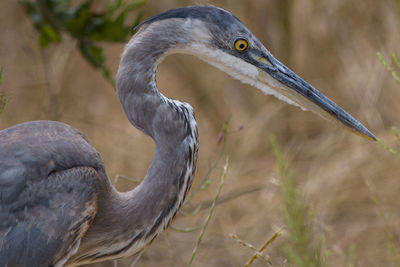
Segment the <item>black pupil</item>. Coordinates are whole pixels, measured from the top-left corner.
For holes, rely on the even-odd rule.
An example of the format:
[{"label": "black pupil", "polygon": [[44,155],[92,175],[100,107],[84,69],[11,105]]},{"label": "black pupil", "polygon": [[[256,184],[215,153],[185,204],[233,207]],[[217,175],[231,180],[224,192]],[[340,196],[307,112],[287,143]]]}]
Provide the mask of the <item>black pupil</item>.
[{"label": "black pupil", "polygon": [[239,46],[240,49],[244,49],[245,47],[245,46],[242,42]]}]

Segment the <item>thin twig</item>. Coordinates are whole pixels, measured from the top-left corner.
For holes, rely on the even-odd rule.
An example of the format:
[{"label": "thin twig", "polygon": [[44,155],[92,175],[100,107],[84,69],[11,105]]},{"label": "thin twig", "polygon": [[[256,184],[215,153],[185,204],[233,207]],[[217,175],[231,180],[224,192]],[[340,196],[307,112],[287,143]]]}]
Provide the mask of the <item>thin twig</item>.
[{"label": "thin twig", "polygon": [[233,234],[230,234],[231,239],[232,238],[241,245],[245,247],[249,248],[254,251],[255,255],[258,255],[255,257],[260,257],[262,258],[271,265],[273,264],[269,261],[269,256],[265,255],[258,251],[258,249],[251,244],[245,241],[240,239],[237,235]]},{"label": "thin twig", "polygon": [[223,169],[223,172],[220,178],[220,184],[218,188],[217,192],[209,213],[206,219],[202,229],[200,233],[196,244],[192,252],[191,258],[187,266],[191,266],[203,237],[206,229],[214,211],[217,202],[222,189],[229,164],[229,161],[227,157],[225,165]]},{"label": "thin twig", "polygon": [[192,190],[187,198],[186,204],[187,203],[189,203],[192,199],[195,194],[201,189],[205,189],[205,184],[209,183],[211,174],[219,164],[219,163],[223,156],[225,152],[226,146],[226,137],[228,133],[228,129],[230,120],[231,119],[231,115],[229,115],[227,119],[226,119],[222,129],[222,140],[223,142],[222,147],[216,159],[205,175],[202,179],[197,187]]},{"label": "thin twig", "polygon": [[395,64],[397,68],[400,68],[400,62],[398,57],[394,54],[392,54],[392,59]]},{"label": "thin twig", "polygon": [[[233,190],[233,191],[223,195],[218,199],[217,205],[237,198],[244,195],[256,192],[261,190],[265,187],[264,186],[258,185],[254,185],[243,189],[241,188],[237,190]],[[192,213],[197,212],[201,210],[209,208],[212,204],[214,200],[207,200],[194,205],[193,204],[194,208],[188,208],[184,209],[185,214],[186,213]]]},{"label": "thin twig", "polygon": [[400,135],[399,130],[395,127],[393,125],[392,130],[392,132],[396,138],[399,143],[400,141]]},{"label": "thin twig", "polygon": [[282,232],[284,228],[284,226],[282,226],[259,248],[256,254],[255,252],[252,257],[250,259],[244,266],[247,267],[251,265],[259,256],[267,246],[271,244]]},{"label": "thin twig", "polygon": [[391,147],[385,144],[379,139],[377,140],[379,145],[390,153],[394,155],[399,158],[400,158],[400,152],[397,151]]},{"label": "thin twig", "polygon": [[379,52],[377,52],[376,55],[380,61],[389,72],[391,72],[392,75],[395,81],[399,84],[400,84],[400,78],[396,71],[391,67],[383,57],[381,53]]}]

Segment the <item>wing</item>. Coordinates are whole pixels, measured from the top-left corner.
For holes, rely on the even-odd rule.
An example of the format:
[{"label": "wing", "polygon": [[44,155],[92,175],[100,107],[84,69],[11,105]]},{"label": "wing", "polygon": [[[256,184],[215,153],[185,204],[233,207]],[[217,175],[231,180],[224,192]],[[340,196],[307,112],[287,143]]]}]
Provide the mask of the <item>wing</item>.
[{"label": "wing", "polygon": [[96,151],[78,131],[71,127],[62,123],[45,121],[36,121],[22,124],[0,131],[0,266],[39,266],[62,265],[79,246],[80,239],[89,227],[97,212],[97,194],[102,188],[102,183],[107,182],[101,158]]}]

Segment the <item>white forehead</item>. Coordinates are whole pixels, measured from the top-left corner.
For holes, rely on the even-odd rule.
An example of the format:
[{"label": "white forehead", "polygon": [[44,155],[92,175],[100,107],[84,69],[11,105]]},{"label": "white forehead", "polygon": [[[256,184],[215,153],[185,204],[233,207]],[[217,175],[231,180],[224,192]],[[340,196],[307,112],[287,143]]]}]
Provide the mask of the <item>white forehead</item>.
[{"label": "white forehead", "polygon": [[202,41],[203,43],[209,41],[211,38],[211,34],[205,22],[195,18],[169,18],[171,19],[156,21],[154,22],[144,28],[139,30],[134,39],[140,40],[140,39],[150,35],[153,36],[157,36],[160,38],[166,39],[170,38],[172,40],[176,43],[183,43],[193,41]]}]

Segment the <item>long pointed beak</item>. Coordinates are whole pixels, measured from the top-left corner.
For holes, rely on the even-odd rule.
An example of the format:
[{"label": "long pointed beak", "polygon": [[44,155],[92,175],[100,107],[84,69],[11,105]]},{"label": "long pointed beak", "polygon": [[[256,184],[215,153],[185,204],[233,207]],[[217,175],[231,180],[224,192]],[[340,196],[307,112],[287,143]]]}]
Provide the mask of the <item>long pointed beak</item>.
[{"label": "long pointed beak", "polygon": [[254,51],[259,53],[249,52],[251,59],[250,58],[251,63],[257,67],[259,71],[259,75],[258,80],[303,108],[308,109],[327,119],[340,122],[344,127],[352,132],[372,141],[376,141],[376,137],[364,126],[347,112],[316,89],[268,53],[261,53],[258,51]]}]

